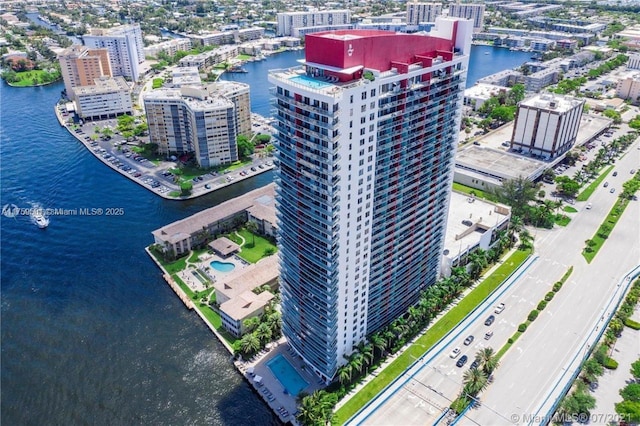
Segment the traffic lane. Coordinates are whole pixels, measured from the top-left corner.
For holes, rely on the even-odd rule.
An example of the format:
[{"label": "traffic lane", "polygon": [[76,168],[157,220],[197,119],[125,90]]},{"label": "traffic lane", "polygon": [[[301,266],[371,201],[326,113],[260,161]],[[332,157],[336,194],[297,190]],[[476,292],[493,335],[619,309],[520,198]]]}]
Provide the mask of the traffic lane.
[{"label": "traffic lane", "polygon": [[[585,335],[599,319],[607,300],[603,298],[603,294],[610,294],[617,286],[616,274],[620,277],[635,264],[640,256],[640,250],[637,246],[637,237],[639,230],[637,218],[640,213],[640,204],[635,203],[629,212],[624,213],[609,239],[590,267],[585,266],[586,262],[579,263],[570,279],[545,310],[550,313],[535,320],[531,327],[517,342],[516,351],[510,350],[505,356],[496,374],[496,381],[482,395],[482,407],[470,414],[472,419],[481,424],[491,424],[501,420],[493,412],[503,413],[507,418],[511,414],[523,414],[525,409],[532,410],[533,405],[541,401],[535,401],[537,390],[550,385],[545,378],[558,378],[563,372],[564,366],[580,349],[585,339]],[[547,333],[535,332],[548,321],[546,325]],[[508,382],[517,384],[521,392],[514,392],[513,385],[507,386]],[[538,367],[534,373],[531,369],[534,365]],[[575,320],[579,314],[582,320]],[[502,376],[509,380],[501,380]]]},{"label": "traffic lane", "polygon": [[[525,273],[506,292],[483,311],[472,324],[466,326],[462,325],[452,331],[457,337],[451,340],[441,349],[439,353],[428,362],[423,363],[424,367],[414,376],[415,380],[433,389],[432,401],[445,406],[453,401],[459,394],[462,388],[462,376],[470,366],[478,351],[486,347],[493,347],[496,352],[504,345],[517,329],[517,325],[524,321],[531,310],[549,289],[553,283],[544,283],[537,279],[534,274]],[[365,424],[385,424],[391,416],[398,412],[411,413],[415,420],[422,424],[435,421],[437,417],[428,416],[416,418],[416,416],[426,416],[413,410],[416,401],[405,393],[398,393],[388,398],[383,405],[370,415]],[[558,278],[566,271],[566,265],[556,264],[545,265],[544,268],[554,270]],[[507,305],[502,314],[495,314],[495,305],[503,302]],[[463,367],[456,367],[456,361],[466,354],[469,359]],[[474,335],[474,342],[468,346],[464,346],[464,339],[470,335]],[[486,326],[485,322],[489,315],[495,315],[495,322],[490,326]],[[451,352],[456,346],[461,348],[460,354],[455,358],[450,357]],[[485,341],[484,336],[487,331],[493,331],[493,336]]]}]

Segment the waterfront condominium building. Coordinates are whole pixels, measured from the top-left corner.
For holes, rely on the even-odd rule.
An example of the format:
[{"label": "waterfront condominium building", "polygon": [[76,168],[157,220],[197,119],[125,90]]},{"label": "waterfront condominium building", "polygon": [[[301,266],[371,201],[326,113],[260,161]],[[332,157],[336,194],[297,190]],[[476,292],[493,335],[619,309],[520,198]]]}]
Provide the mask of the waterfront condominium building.
[{"label": "waterfront condominium building", "polygon": [[229,163],[238,160],[237,135],[249,132],[251,128],[250,117],[249,86],[243,83],[225,82],[215,83],[207,88],[183,86],[178,89],[164,89],[151,91],[144,96],[144,102],[151,143],[157,143],[160,152],[166,154],[175,153],[179,154],[193,152],[199,165],[204,168]]},{"label": "waterfront condominium building", "polygon": [[330,10],[303,12],[283,12],[277,14],[277,36],[297,36],[299,33],[295,30],[303,28],[308,29],[304,32],[309,34],[311,27],[318,27],[317,32],[332,27],[351,24],[351,10]]},{"label": "waterfront condominium building", "polygon": [[74,99],[78,115],[85,121],[99,120],[111,118],[126,114],[133,115],[133,107],[131,97],[131,88],[127,83],[123,77],[102,77],[97,79],[90,85],[74,87]]},{"label": "waterfront condominium building", "polygon": [[532,154],[544,159],[552,159],[569,150],[576,141],[577,135],[581,120],[585,100],[564,96],[545,94],[540,94],[519,103],[512,135],[511,148],[526,154]]},{"label": "waterfront condominium building", "polygon": [[140,73],[139,65],[145,61],[142,33],[139,24],[133,24],[119,26],[107,29],[92,29],[91,34],[83,35],[83,42],[87,47],[96,48],[104,48],[108,49],[111,68],[114,76],[122,76],[133,81],[137,81]]},{"label": "waterfront condominium building", "polygon": [[280,282],[282,294],[283,332],[289,343],[323,380],[330,381],[356,345],[397,318],[418,301],[420,292],[435,282],[439,272],[460,119],[472,34],[472,21],[437,17],[436,28],[428,35],[404,34],[374,30],[350,30],[310,34],[306,36],[306,53],[301,67],[269,72],[275,110],[277,154],[277,212],[281,266]]},{"label": "waterfront condominium building", "polygon": [[58,56],[66,92],[69,99],[73,97],[73,87],[93,85],[95,80],[101,77],[109,77],[112,75],[109,61],[109,57],[107,49],[90,49],[84,46],[78,45],[73,45],[61,52]]},{"label": "waterfront condominium building", "polygon": [[485,4],[454,3],[449,4],[449,11],[448,16],[473,20],[474,32],[481,32],[484,24],[484,20]]},{"label": "waterfront condominium building", "polygon": [[434,22],[436,18],[442,14],[442,4],[440,3],[408,2],[406,6],[406,23],[410,25],[416,25],[427,22]]}]

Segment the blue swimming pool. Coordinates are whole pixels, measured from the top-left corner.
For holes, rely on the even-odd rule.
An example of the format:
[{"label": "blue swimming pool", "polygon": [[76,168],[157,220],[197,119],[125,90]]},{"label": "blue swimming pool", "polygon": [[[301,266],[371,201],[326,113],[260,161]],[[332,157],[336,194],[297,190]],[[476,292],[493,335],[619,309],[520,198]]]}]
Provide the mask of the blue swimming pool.
[{"label": "blue swimming pool", "polygon": [[214,269],[220,272],[230,272],[234,270],[235,266],[233,263],[225,262],[223,262],[215,260],[215,261],[210,262],[210,266]]},{"label": "blue swimming pool", "polygon": [[320,89],[331,86],[331,84],[326,82],[315,79],[305,75],[301,75],[299,76],[291,77],[290,80],[297,83],[302,84],[311,88],[316,89]]},{"label": "blue swimming pool", "polygon": [[285,357],[281,355],[278,355],[268,362],[267,366],[276,377],[281,384],[282,384],[289,394],[296,396],[310,384],[302,378]]}]

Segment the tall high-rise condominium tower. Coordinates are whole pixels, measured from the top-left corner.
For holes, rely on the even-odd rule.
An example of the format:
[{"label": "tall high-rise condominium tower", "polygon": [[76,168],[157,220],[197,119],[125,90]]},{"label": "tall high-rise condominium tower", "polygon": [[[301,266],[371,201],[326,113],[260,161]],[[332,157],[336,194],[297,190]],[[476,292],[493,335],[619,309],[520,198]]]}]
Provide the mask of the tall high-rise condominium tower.
[{"label": "tall high-rise condominium tower", "polygon": [[139,65],[144,62],[144,46],[141,29],[139,24],[129,24],[106,29],[92,29],[91,33],[83,36],[83,41],[86,46],[92,48],[104,48],[108,49],[111,68],[114,76],[122,76],[136,82],[140,76],[140,69]]},{"label": "tall high-rise condominium tower", "polygon": [[418,301],[421,291],[435,282],[438,276],[461,112],[473,27],[472,21],[438,17],[435,30],[428,35],[413,35],[371,30],[346,30],[306,35],[306,54],[302,67],[270,71],[277,132],[277,210],[281,264],[283,331],[291,346],[325,381],[330,381],[356,345],[397,318]]}]

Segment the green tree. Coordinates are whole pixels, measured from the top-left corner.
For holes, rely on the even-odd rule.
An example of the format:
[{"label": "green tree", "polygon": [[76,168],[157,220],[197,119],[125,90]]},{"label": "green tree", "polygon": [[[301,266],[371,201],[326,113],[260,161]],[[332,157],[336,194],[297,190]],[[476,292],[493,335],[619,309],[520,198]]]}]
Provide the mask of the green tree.
[{"label": "green tree", "polygon": [[624,401],[615,404],[615,408],[616,412],[624,419],[627,424],[637,424],[640,420],[640,403],[631,401]]},{"label": "green tree", "polygon": [[509,96],[512,105],[515,105],[524,99],[526,90],[525,89],[525,85],[520,83],[518,83],[513,86],[510,91]]},{"label": "green tree", "polygon": [[244,355],[249,355],[256,352],[260,349],[260,340],[255,333],[246,333],[242,338],[240,342],[240,346],[242,351]]},{"label": "green tree", "polygon": [[625,401],[626,400],[640,403],[640,383],[630,383],[622,389],[619,392]]},{"label": "green tree", "polygon": [[640,359],[631,364],[630,372],[636,381],[640,381]]},{"label": "green tree", "polygon": [[255,331],[255,333],[259,340],[263,343],[265,343],[272,339],[272,331],[268,324],[264,322],[259,325]]},{"label": "green tree", "polygon": [[504,181],[501,186],[494,189],[493,193],[497,200],[497,201],[512,207],[512,214],[515,216],[524,217],[526,210],[526,208],[530,202],[536,199],[538,190],[536,185],[524,177],[517,177],[519,178]]},{"label": "green tree", "polygon": [[499,365],[499,361],[495,354],[494,350],[490,347],[486,347],[478,351],[475,358],[479,363],[479,368],[489,377],[492,373]]},{"label": "green tree", "polygon": [[515,107],[511,106],[503,106],[505,105],[494,108],[489,117],[495,119],[502,123],[509,122],[513,120],[515,115]]},{"label": "green tree", "polygon": [[245,226],[248,231],[252,234],[252,247],[256,246],[255,245],[255,235],[258,231],[258,226],[256,222],[250,220],[246,222]]},{"label": "green tree", "polygon": [[585,380],[590,383],[596,381],[599,376],[603,374],[604,370],[603,366],[594,358],[591,358],[585,362],[582,369],[582,375]]},{"label": "green tree", "polygon": [[251,331],[257,327],[260,323],[260,318],[258,317],[250,317],[252,318],[248,318],[243,321],[243,325],[246,331]]},{"label": "green tree", "polygon": [[182,195],[190,195],[193,188],[193,186],[191,182],[189,181],[184,181],[180,183],[180,186]]},{"label": "green tree", "polygon": [[254,147],[252,143],[248,140],[246,136],[242,135],[238,135],[237,140],[238,154],[240,158],[247,158],[252,155],[254,151]]},{"label": "green tree", "polygon": [[468,394],[475,397],[478,393],[483,391],[487,387],[488,383],[488,379],[486,373],[480,369],[475,368],[467,370],[463,373],[463,391]]},{"label": "green tree", "polygon": [[350,383],[352,374],[352,369],[351,364],[347,364],[342,366],[338,369],[337,374],[339,382],[343,385]]}]

